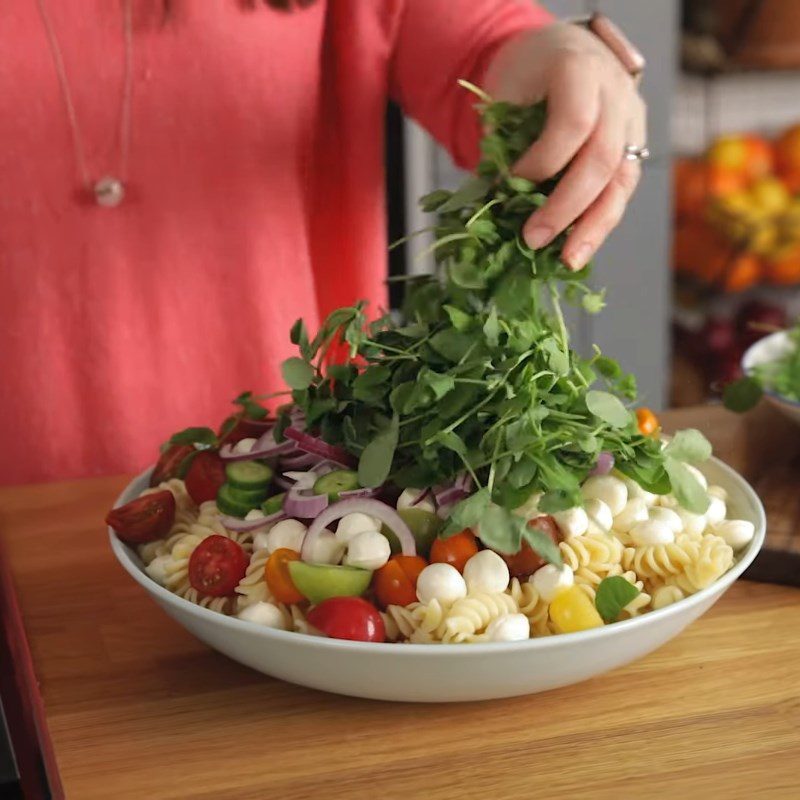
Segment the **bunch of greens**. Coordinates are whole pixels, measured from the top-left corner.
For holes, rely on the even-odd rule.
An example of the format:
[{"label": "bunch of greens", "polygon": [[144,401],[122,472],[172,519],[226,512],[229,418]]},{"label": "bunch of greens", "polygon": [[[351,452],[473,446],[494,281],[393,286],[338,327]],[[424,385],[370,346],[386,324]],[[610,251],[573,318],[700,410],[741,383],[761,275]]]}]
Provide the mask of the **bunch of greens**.
[{"label": "bunch of greens", "polygon": [[[466,469],[474,481],[475,493],[453,508],[444,536],[477,525],[486,544],[508,554],[518,551],[524,539],[551,562],[561,560],[549,539],[511,512],[536,492],[544,493],[538,508],[549,513],[581,504],[580,487],[603,450],[613,453],[617,468],[649,491],[661,494],[673,491],[687,508],[704,512],[708,498],[683,462],[706,459],[711,448],[697,431],[682,432],[663,452],[659,440],[641,434],[628,405],[636,396],[635,379],[597,350],[587,359],[570,349],[561,298],[594,314],[603,308],[603,294],[587,286],[588,269],[572,273],[559,259],[566,234],[534,252],[520,234],[525,220],[546,201],[558,178],[537,184],[513,175],[510,168],[541,132],[546,112],[543,102],[526,108],[493,101],[474,87],[467,87],[479,94],[482,123],[491,132],[483,138],[478,172],[454,192],[439,190],[421,198],[422,209],[437,214],[432,250],[438,264],[437,275],[408,279],[401,324],[386,316],[368,324],[362,304],[333,311],[312,341],[302,321],[295,323],[290,336],[301,354],[283,363],[283,375],[311,428],[329,443],[340,445],[359,457],[359,478],[363,486],[379,486],[388,480],[401,487],[424,487],[447,482]],[[347,342],[351,356],[347,363],[326,366],[328,349],[337,341]],[[279,439],[289,420],[284,413],[275,434]]]},{"label": "bunch of greens", "polygon": [[749,375],[726,386],[723,395],[724,405],[732,411],[743,412],[755,407],[766,390],[791,401],[800,402],[800,321],[793,328],[787,331],[789,342],[789,349],[777,359],[755,366]]}]

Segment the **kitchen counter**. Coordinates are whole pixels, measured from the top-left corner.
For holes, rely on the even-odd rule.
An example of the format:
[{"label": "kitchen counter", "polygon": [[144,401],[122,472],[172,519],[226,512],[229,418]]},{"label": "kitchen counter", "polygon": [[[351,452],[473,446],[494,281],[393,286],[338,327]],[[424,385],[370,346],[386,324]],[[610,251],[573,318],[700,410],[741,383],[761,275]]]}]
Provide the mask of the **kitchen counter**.
[{"label": "kitchen counter", "polygon": [[[165,615],[126,575],[110,552],[103,517],[128,476],[0,489],[0,619],[2,623],[2,688],[27,796],[115,800],[314,798],[480,798],[729,797],[800,797],[800,589],[740,580],[707,614],[669,644],[639,662],[581,684],[523,698],[440,706],[394,704],[328,695],[267,678],[208,649]],[[664,415],[666,428],[697,426],[711,438],[718,455],[765,488],[770,528],[783,536],[800,535],[800,484],[797,467],[800,432],[766,409],[742,419],[717,408],[695,408]]]}]

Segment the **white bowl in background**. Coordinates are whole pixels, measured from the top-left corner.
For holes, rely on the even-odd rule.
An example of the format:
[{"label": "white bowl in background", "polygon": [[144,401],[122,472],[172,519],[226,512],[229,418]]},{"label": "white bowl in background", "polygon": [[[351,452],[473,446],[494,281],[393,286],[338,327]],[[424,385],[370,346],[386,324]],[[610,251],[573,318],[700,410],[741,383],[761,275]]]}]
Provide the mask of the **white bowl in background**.
[{"label": "white bowl in background", "polygon": [[[747,375],[751,375],[754,367],[771,362],[788,354],[794,347],[786,331],[778,331],[759,340],[752,345],[745,351],[741,364],[743,372]],[[789,399],[769,389],[764,389],[764,394],[768,402],[774,406],[787,417],[800,425],[800,402]]]},{"label": "white bowl in background", "polygon": [[[728,491],[731,515],[755,523],[755,536],[729,572],[707,588],[672,605],[598,629],[515,642],[444,645],[366,643],[325,638],[267,628],[205,609],[181,598],[156,583],[145,574],[139,556],[109,529],[111,548],[123,567],[172,618],[208,645],[236,661],[268,675],[297,684],[339,694],[393,701],[438,702],[483,700],[528,694],[576,683],[638,659],[666,643],[710,608],[752,562],[764,542],[766,522],[763,506],[751,486],[731,468],[713,458],[702,467],[710,483],[721,485]],[[130,483],[117,500],[117,506],[132,500],[147,486],[149,470]]]}]

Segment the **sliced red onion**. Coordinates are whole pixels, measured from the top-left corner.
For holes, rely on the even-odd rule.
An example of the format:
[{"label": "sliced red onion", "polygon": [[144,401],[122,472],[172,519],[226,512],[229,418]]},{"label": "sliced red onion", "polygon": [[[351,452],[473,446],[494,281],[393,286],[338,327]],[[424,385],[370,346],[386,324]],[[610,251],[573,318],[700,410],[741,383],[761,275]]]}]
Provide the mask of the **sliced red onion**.
[{"label": "sliced red onion", "polygon": [[305,452],[301,452],[298,454],[293,454],[281,457],[281,465],[283,469],[296,470],[306,467],[314,467],[318,461],[318,457],[313,454]]},{"label": "sliced red onion", "polygon": [[467,492],[461,488],[454,486],[446,489],[438,493],[436,497],[437,506],[450,506],[464,499],[468,496]]},{"label": "sliced red onion", "polygon": [[425,488],[415,499],[411,504],[411,508],[419,504],[424,500],[430,495],[432,490],[429,488]]},{"label": "sliced red onion", "polygon": [[279,444],[275,442],[274,435],[274,429],[271,428],[261,436],[250,451],[245,453],[239,453],[235,451],[235,445],[227,444],[223,445],[220,451],[220,457],[224,460],[233,462],[261,458],[268,458],[292,452],[295,448],[294,443],[288,440]]},{"label": "sliced red onion", "polygon": [[472,488],[472,476],[467,472],[461,472],[456,478],[453,485],[457,488],[461,489],[463,492],[468,494]]},{"label": "sliced red onion", "polygon": [[294,486],[295,482],[280,475],[275,475],[273,478],[273,483],[281,488],[285,491],[289,490]]},{"label": "sliced red onion", "polygon": [[348,468],[355,468],[358,462],[356,458],[342,448],[329,444],[318,438],[290,426],[284,431],[286,438],[295,442],[299,449],[309,452]]},{"label": "sliced red onion", "polygon": [[357,498],[372,498],[377,497],[383,487],[363,487],[357,489],[341,491],[339,494],[340,499]]},{"label": "sliced red onion", "polygon": [[451,505],[445,505],[438,507],[436,512],[438,517],[443,520],[447,520],[449,517],[453,507],[452,503]]},{"label": "sliced red onion", "polygon": [[590,472],[590,476],[605,475],[609,473],[613,469],[615,462],[613,454],[607,451],[603,451],[599,453],[595,466]]},{"label": "sliced red onion", "polygon": [[327,508],[313,520],[307,531],[302,547],[301,556],[303,560],[310,560],[317,537],[329,524],[351,513],[362,513],[376,518],[387,525],[395,534],[400,543],[403,554],[409,556],[416,555],[416,545],[414,537],[410,529],[393,508],[378,500],[370,498],[350,498],[341,500]]},{"label": "sliced red onion", "polygon": [[312,473],[305,473],[308,478],[299,478],[288,491],[283,504],[283,510],[288,516],[306,519],[314,519],[326,509],[329,503],[328,494],[312,494],[312,488],[317,476]]},{"label": "sliced red onion", "polygon": [[221,515],[219,519],[222,525],[228,530],[238,532],[249,532],[257,529],[267,524],[279,522],[287,517],[285,511],[281,510],[270,515],[266,515],[262,517],[247,520],[227,515]]}]

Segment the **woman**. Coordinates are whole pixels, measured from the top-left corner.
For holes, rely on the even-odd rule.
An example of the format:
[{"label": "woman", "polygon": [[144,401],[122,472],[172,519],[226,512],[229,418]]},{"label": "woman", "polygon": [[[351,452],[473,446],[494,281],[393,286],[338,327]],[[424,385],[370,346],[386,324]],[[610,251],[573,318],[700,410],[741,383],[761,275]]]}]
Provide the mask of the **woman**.
[{"label": "woman", "polygon": [[6,379],[0,406],[1,484],[130,471],[151,461],[155,444],[186,424],[217,423],[229,410],[228,400],[245,388],[269,391],[280,386],[279,363],[293,351],[286,332],[298,316],[312,328],[329,309],[364,297],[377,307],[383,300],[385,249],[381,128],[386,98],[393,97],[467,168],[476,161],[478,132],[471,97],[456,85],[459,77],[484,86],[497,97],[523,102],[546,96],[551,110],[545,133],[518,164],[518,173],[537,180],[572,164],[549,204],[530,219],[525,236],[538,247],[577,219],[564,255],[571,268],[581,268],[618,220],[637,182],[639,164],[623,158],[624,148],[644,145],[644,109],[630,74],[601,39],[574,25],[551,25],[544,9],[516,0],[307,0],[287,14],[274,2],[149,0],[12,0],[0,18],[0,319],[0,346]]}]

